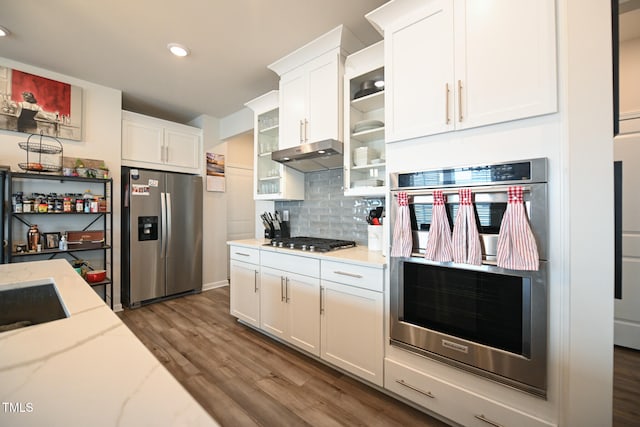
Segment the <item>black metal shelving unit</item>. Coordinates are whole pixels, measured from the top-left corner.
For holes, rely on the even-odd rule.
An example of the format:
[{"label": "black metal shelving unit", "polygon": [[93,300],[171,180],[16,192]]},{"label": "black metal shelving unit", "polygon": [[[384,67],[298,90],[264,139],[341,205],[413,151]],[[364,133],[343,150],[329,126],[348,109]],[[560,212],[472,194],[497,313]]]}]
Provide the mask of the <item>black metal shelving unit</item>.
[{"label": "black metal shelving unit", "polygon": [[[57,181],[63,190],[65,183],[86,183],[93,186],[102,185],[102,189],[107,200],[107,207],[106,212],[56,212],[52,213],[26,212],[14,212],[10,203],[8,207],[8,214],[7,236],[8,244],[6,259],[10,263],[23,261],[30,257],[39,257],[49,259],[65,254],[76,260],[81,259],[75,254],[91,251],[102,251],[102,261],[104,268],[107,272],[107,279],[100,282],[92,283],[86,282],[92,287],[104,287],[104,299],[113,310],[113,253],[112,248],[113,218],[112,179],[107,179],[67,176],[39,173],[18,173],[10,172],[8,176],[8,193],[9,197],[16,191],[20,191],[24,187],[18,182],[39,181]],[[13,236],[14,223],[18,222],[26,227],[25,234],[31,224],[35,223],[35,217],[40,223],[48,218],[59,218],[61,217],[68,218],[75,217],[84,219],[82,231],[87,231],[98,222],[102,227],[90,229],[104,231],[105,244],[99,247],[81,248],[71,248],[67,250],[53,249],[44,249],[39,252],[16,252]]]}]

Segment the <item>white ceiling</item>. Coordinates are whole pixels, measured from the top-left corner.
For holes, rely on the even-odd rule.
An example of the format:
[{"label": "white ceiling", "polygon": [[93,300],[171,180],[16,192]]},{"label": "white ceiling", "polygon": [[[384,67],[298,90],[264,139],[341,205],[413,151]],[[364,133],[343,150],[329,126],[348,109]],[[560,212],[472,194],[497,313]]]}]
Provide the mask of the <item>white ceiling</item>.
[{"label": "white ceiling", "polygon": [[[243,108],[244,103],[277,87],[278,78],[266,66],[337,26],[343,23],[367,46],[382,38],[365,19],[364,14],[383,4],[387,0],[193,0],[171,1],[145,0],[58,0],[54,1],[0,0],[0,25],[10,30],[12,35],[0,39],[0,56],[123,91],[123,109],[185,123],[201,114],[224,117]],[[176,41],[189,47],[193,54],[186,58],[177,58],[169,54],[166,44]]]}]

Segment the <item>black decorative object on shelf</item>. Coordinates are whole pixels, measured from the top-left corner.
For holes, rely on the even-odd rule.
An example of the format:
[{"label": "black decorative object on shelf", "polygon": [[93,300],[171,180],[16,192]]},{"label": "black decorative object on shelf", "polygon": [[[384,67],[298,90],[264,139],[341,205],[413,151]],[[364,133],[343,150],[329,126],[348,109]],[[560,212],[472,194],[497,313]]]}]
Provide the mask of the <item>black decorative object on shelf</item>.
[{"label": "black decorative object on shelf", "polygon": [[63,156],[63,145],[57,138],[41,134],[31,134],[26,141],[20,142],[18,144],[20,148],[26,151],[26,163],[19,163],[19,167],[24,171],[40,173],[44,172],[49,173],[62,172]]}]

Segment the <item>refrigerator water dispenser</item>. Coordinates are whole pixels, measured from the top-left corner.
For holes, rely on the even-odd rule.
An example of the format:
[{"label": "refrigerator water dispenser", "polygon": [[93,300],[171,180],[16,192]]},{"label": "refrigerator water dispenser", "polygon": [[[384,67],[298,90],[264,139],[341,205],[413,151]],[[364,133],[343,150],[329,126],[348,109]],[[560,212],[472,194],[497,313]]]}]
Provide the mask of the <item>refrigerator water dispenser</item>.
[{"label": "refrigerator water dispenser", "polygon": [[139,216],[138,219],[138,241],[143,241],[158,240],[158,216]]}]

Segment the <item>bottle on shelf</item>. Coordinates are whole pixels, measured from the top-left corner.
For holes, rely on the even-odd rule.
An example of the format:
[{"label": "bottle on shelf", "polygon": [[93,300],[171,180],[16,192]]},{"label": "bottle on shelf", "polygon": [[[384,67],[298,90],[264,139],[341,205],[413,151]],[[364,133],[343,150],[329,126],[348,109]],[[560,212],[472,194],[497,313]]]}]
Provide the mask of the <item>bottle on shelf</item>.
[{"label": "bottle on shelf", "polygon": [[38,246],[40,243],[40,232],[37,225],[33,224],[34,225],[31,225],[27,233],[28,250],[31,252],[36,251]]},{"label": "bottle on shelf", "polygon": [[59,243],[59,250],[64,250],[64,251],[68,250],[68,245],[66,237],[66,235],[63,235],[60,240]]}]

